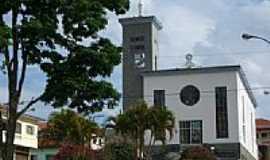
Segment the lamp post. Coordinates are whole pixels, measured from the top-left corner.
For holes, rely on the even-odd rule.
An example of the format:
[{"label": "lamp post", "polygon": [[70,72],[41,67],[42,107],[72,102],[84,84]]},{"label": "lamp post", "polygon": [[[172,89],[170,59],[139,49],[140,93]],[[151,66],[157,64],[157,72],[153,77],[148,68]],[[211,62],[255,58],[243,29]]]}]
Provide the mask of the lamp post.
[{"label": "lamp post", "polygon": [[[261,40],[269,44],[270,44],[270,40],[266,39],[266,38],[254,35],[249,34],[247,33],[243,33],[241,37],[242,37],[243,41],[244,40],[256,39]],[[263,93],[265,94],[263,95],[270,95],[270,91],[266,91],[266,89]]]},{"label": "lamp post", "polygon": [[266,39],[266,38],[254,35],[249,34],[247,33],[243,33],[241,37],[242,37],[242,39],[246,40],[255,39],[262,40],[267,43],[270,44],[270,40]]}]

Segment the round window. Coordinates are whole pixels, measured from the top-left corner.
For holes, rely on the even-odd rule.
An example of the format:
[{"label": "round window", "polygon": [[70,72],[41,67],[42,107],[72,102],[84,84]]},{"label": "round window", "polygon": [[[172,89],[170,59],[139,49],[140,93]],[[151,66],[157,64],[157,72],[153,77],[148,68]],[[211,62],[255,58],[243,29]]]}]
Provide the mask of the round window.
[{"label": "round window", "polygon": [[188,106],[192,106],[196,104],[200,99],[200,93],[199,89],[194,86],[190,85],[189,85],[185,87],[181,90],[180,95],[180,99],[182,103]]}]

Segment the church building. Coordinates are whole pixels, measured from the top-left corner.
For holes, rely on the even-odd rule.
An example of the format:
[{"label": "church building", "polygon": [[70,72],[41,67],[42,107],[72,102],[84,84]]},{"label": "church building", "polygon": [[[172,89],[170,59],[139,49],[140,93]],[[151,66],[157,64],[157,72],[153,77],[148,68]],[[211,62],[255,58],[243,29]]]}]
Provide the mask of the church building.
[{"label": "church building", "polygon": [[125,112],[138,99],[143,99],[147,102],[149,106],[166,106],[174,115],[176,119],[175,134],[174,138],[168,142],[168,147],[180,152],[186,147],[196,145],[207,145],[217,156],[221,160],[257,160],[258,154],[256,140],[255,111],[257,105],[254,96],[243,71],[240,66],[189,67],[176,69],[158,70],[157,64],[158,54],[158,33],[162,28],[162,26],[155,16],[140,16],[129,18],[123,18],[119,20],[123,28],[123,107]]}]

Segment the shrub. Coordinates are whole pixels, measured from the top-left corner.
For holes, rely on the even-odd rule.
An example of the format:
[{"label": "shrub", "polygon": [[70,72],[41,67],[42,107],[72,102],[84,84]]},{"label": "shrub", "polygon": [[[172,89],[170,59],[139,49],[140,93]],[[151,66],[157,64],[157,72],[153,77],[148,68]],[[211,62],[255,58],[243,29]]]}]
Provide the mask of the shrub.
[{"label": "shrub", "polygon": [[134,146],[132,144],[126,143],[108,143],[110,144],[106,144],[104,152],[105,158],[105,160],[135,160],[136,155],[136,151]]},{"label": "shrub", "polygon": [[180,160],[216,160],[216,155],[215,157],[214,153],[210,152],[208,148],[199,146],[194,146],[196,147],[191,147],[187,149],[183,152]]},{"label": "shrub", "polygon": [[96,160],[98,159],[98,155],[97,152],[94,151],[90,149],[90,148],[83,145],[78,145],[64,144],[64,146],[63,144],[59,150],[59,152],[55,155],[54,160]]}]

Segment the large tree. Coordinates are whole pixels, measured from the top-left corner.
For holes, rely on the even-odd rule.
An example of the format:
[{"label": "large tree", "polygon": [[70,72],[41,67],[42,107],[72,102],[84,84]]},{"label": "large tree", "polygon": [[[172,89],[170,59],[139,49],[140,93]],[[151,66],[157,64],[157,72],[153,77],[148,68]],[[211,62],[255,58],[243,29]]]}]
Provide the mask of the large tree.
[{"label": "large tree", "polygon": [[[112,44],[109,39],[99,36],[99,31],[105,28],[108,22],[106,16],[108,12],[113,12],[116,14],[123,14],[129,9],[129,0],[0,0],[0,55],[2,76],[6,76],[8,91],[8,116],[6,128],[7,134],[6,142],[0,141],[0,153],[4,160],[13,160],[14,146],[13,144],[16,120],[32,106],[39,101],[45,102],[55,107],[67,106],[72,108],[76,108],[79,112],[93,112],[99,110],[107,103],[111,103],[118,99],[119,95],[110,83],[103,80],[103,77],[110,76],[114,66],[120,64],[120,48]],[[32,98],[21,110],[17,109],[20,102],[27,71],[30,65],[36,67],[40,67],[47,79],[43,93],[36,93],[37,96]],[[3,128],[2,120],[0,120],[1,127],[0,134]],[[10,21],[4,18],[10,16]]]}]

